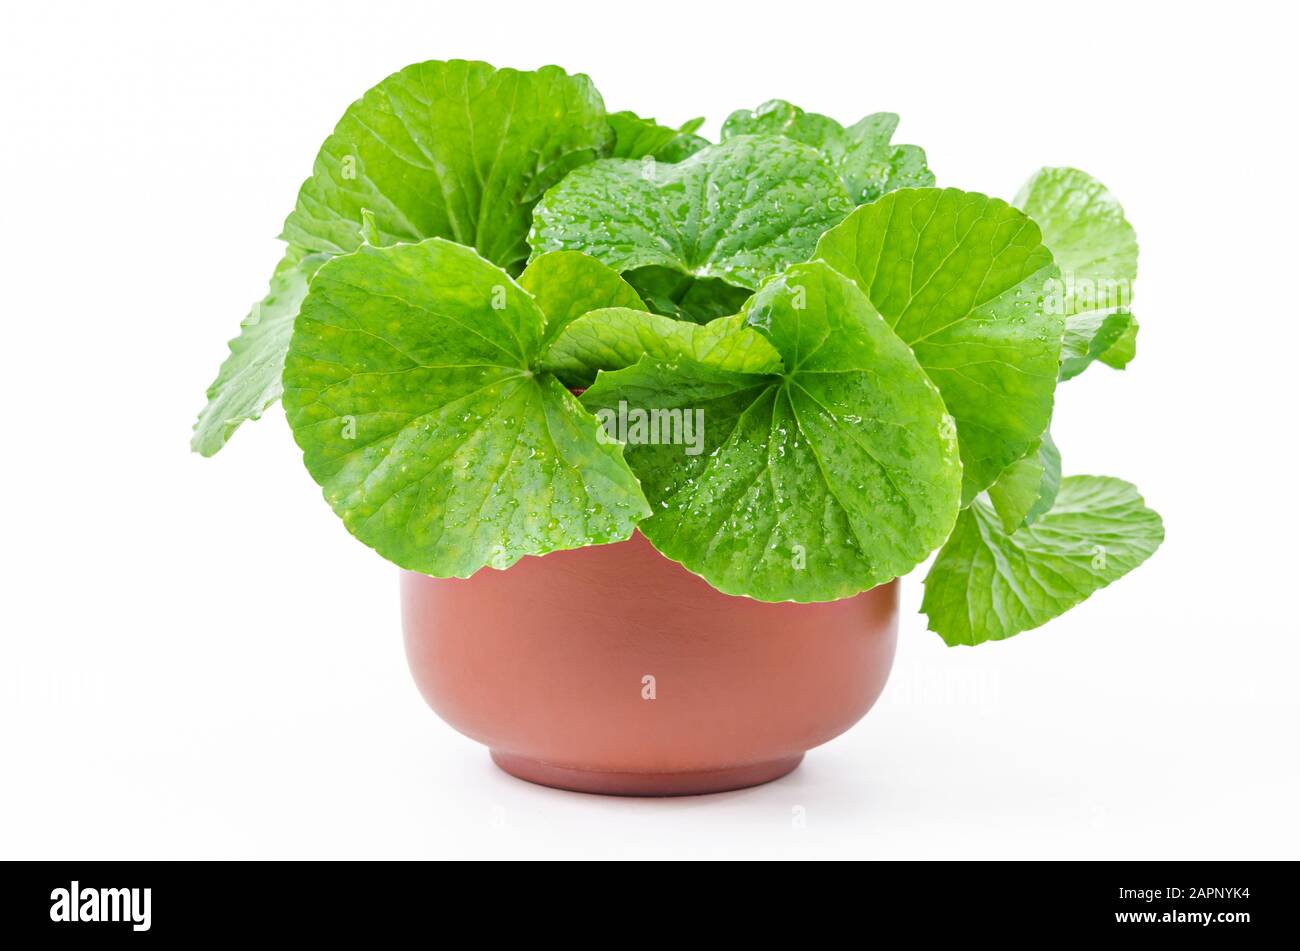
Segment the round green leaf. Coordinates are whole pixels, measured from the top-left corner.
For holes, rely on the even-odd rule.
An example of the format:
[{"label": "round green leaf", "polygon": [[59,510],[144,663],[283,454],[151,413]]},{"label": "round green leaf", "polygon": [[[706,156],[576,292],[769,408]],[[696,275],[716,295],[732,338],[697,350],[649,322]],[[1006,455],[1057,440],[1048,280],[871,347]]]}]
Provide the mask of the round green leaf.
[{"label": "round green leaf", "polygon": [[439,238],[416,244],[361,250],[332,260],[317,273],[297,321],[284,371],[286,412],[307,467],[350,532],[400,566],[442,577],[466,577],[485,565],[503,569],[526,555],[625,539],[649,509],[617,445],[598,437],[598,424],[554,376],[534,370],[546,321],[536,302],[503,271],[469,249]]},{"label": "round green leaf", "polygon": [[514,273],[529,255],[526,240],[533,203],[571,169],[597,157],[612,140],[600,96],[586,75],[571,76],[553,65],[532,72],[494,68],[487,63],[454,60],[417,63],[386,78],[349,107],[317,156],[312,176],[304,184],[282,233],[285,240],[309,250],[343,254],[358,247],[363,208],[372,212],[382,243],[410,242],[442,236],[477,249],[484,257]]},{"label": "round green leaf", "polygon": [[546,194],[536,208],[530,240],[535,254],[562,249],[582,250],[620,272],[650,266],[662,266],[695,277],[714,278],[751,289],[791,263],[807,260],[821,233],[844,217],[852,207],[842,183],[827,162],[814,149],[782,137],[741,136],[721,145],[706,147],[680,163],[669,164],[653,160],[606,159],[577,170]]},{"label": "round green leaf", "polygon": [[1135,354],[1137,323],[1130,310],[1138,260],[1138,246],[1135,233],[1118,201],[1101,182],[1079,169],[1046,167],[1039,170],[1022,188],[1013,203],[1038,223],[1045,243],[1051,250],[1061,273],[1048,298],[1048,304],[1065,317],[1065,333],[1060,380],[1071,379],[1097,360],[1122,370]]},{"label": "round green leaf", "polygon": [[1053,507],[1032,524],[1009,534],[1003,531],[996,511],[981,499],[964,511],[926,578],[922,610],[929,617],[929,626],[950,645],[971,644],[1007,638],[1046,623],[1138,566],[1157,549],[1165,537],[1161,516],[1147,507],[1133,484],[1110,477],[1075,476],[1062,479]]},{"label": "round green leaf", "polygon": [[1013,203],[1036,222],[1061,272],[1063,312],[1066,316],[1087,311],[1119,308],[1131,306],[1132,284],[1137,274],[1138,247],[1135,233],[1125,216],[1121,205],[1101,182],[1079,169],[1048,167],[1040,169],[1022,188]]},{"label": "round green leaf", "polygon": [[937,392],[912,355],[851,282],[821,263],[794,266],[764,285],[748,306],[747,322],[766,336],[785,363],[783,373],[761,374],[724,369],[717,360],[644,357],[630,368],[601,375],[581,400],[597,413],[675,410],[699,414],[704,435],[697,455],[681,445],[628,442],[624,454],[641,480],[655,514],[639,527],[658,549],[725,592],[770,601],[828,601],[849,596],[910,570],[947,537],[959,509],[960,467],[953,425]]},{"label": "round green leaf", "polygon": [[570,76],[552,65],[531,73],[458,60],[415,64],[388,77],[350,106],[317,155],[312,176],[304,183],[281,236],[293,245],[272,279],[270,295],[247,318],[208,394],[208,403],[195,426],[192,448],[208,456],[219,450],[243,421],[256,418],[280,396],[282,366],[291,328],[312,273],[328,256],[355,250],[363,241],[376,246],[443,236],[477,248],[485,257],[515,273],[528,255],[526,239],[533,205],[545,190],[575,166],[594,159],[613,141],[599,94],[584,75]]},{"label": "round green leaf", "polygon": [[890,141],[900,118],[894,113],[875,113],[846,128],[827,116],[808,112],[784,100],[771,100],[752,110],[739,110],[731,114],[722,126],[722,141],[743,134],[782,135],[818,149],[830,160],[841,176],[850,195],[856,203],[870,202],[897,188],[932,186],[936,178],[927,166],[925,152],[915,145],[892,145]]},{"label": "round green leaf", "polygon": [[956,423],[964,469],[963,502],[968,502],[1025,453],[1044,431],[1051,417],[1063,329],[1062,316],[1044,308],[1044,293],[1058,272],[1034,222],[1001,200],[955,189],[903,189],[861,207],[819,241],[815,255],[855,281],[894,330],[912,348],[918,361],[938,387]]}]

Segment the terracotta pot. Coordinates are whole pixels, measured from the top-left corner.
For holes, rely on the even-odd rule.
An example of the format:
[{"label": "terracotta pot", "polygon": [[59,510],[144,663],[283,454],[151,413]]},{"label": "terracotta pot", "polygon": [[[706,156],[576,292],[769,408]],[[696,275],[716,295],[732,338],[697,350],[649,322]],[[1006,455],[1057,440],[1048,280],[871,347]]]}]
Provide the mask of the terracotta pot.
[{"label": "terracotta pot", "polygon": [[865,714],[882,691],[896,650],[897,581],[841,601],[817,604],[767,603],[721,594],[637,536],[625,542],[526,558],[506,571],[483,570],[467,580],[437,579],[409,572],[402,573],[403,622],[408,660],[419,689],[433,710],[458,731],[488,746],[497,765],[515,776],[545,785],[586,792],[631,795],[684,795],[737,789],[777,779],[797,767],[806,751],[844,732]]}]

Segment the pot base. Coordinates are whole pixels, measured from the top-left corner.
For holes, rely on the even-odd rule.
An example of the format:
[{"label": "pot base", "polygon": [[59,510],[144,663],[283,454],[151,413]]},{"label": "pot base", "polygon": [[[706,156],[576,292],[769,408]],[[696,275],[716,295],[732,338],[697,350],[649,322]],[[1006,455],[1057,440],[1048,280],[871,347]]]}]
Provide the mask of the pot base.
[{"label": "pot base", "polygon": [[508,774],[533,783],[561,789],[595,794],[650,797],[655,796],[684,796],[724,792],[763,784],[788,775],[802,762],[803,754],[737,767],[689,772],[621,772],[586,770],[553,765],[529,758],[492,750],[491,756],[496,765]]}]

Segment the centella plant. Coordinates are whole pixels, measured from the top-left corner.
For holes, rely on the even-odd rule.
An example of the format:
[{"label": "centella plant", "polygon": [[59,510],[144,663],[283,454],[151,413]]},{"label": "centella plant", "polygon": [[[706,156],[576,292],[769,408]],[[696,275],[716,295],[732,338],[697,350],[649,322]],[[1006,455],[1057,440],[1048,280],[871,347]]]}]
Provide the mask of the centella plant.
[{"label": "centella plant", "polygon": [[[699,119],[673,129],[628,112],[609,113],[589,78],[549,66],[529,73],[465,60],[410,65],[352,103],[322,147],[283,228],[284,256],[230,348],[194,430],[193,448],[213,455],[241,425],[281,399],[307,468],[350,533],[399,566],[443,578],[508,567],[525,555],[616,542],[639,530],[658,550],[725,593],[774,602],[843,599],[908,572],[936,551],[922,602],[931,627],[951,645],[1005,638],[1048,621],[1145,561],[1163,540],[1163,525],[1132,485],[1111,476],[1063,476],[1051,426],[1055,387],[1100,363],[1121,369],[1134,357],[1137,325],[1130,308],[1138,244],[1119,204],[1099,182],[1074,168],[1042,168],[1012,201],[935,185],[922,148],[891,144],[898,117],[879,112],[849,126],[778,100],[730,115],[716,144],[698,136]],[[650,420],[701,423],[688,439],[633,437],[628,414]]]}]

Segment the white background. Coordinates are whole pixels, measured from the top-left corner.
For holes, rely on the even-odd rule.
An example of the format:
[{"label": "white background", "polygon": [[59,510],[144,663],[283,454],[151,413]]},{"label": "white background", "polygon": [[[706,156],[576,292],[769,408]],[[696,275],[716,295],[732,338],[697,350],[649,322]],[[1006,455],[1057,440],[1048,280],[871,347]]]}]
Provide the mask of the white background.
[{"label": "white background", "polygon": [[[1236,2],[1216,14],[1163,4],[633,3],[353,3],[23,5],[3,13],[0,87],[3,559],[0,641],[0,857],[987,857],[1298,858],[1300,625],[1296,612],[1296,265],[1295,30],[1268,7]],[[1167,543],[1148,564],[1049,627],[974,649],[948,649],[923,627],[918,573],[906,582],[898,667],[880,707],[785,780],[743,793],[670,801],[619,800],[546,790],[511,779],[425,709],[404,668],[394,569],[348,536],[302,467],[279,410],[244,428],[213,461],[188,453],[189,427],[239,321],[280,255],[274,238],[319,145],[347,104],[387,74],[413,61],[454,56],[528,68],[551,62],[592,75],[611,109],[631,108],[674,124],[705,113],[711,135],[728,112],[778,95],[848,122],[877,109],[903,115],[898,141],[923,144],[941,183],[1009,197],[1038,165],[1074,164],[1103,179],[1123,202],[1141,240],[1139,359],[1123,374],[1099,367],[1061,388],[1054,429],[1068,472],[1118,475],[1135,482],[1167,521]]]}]

